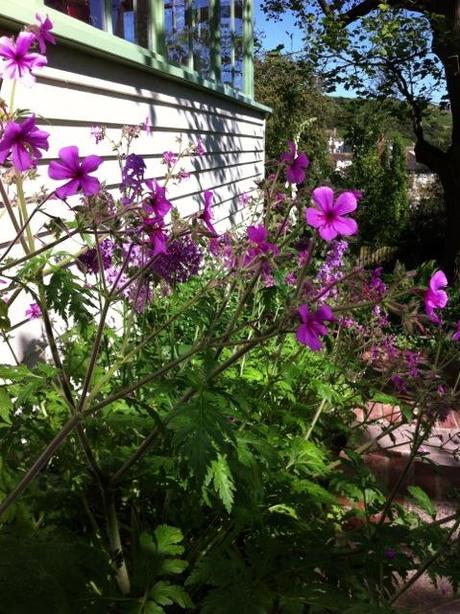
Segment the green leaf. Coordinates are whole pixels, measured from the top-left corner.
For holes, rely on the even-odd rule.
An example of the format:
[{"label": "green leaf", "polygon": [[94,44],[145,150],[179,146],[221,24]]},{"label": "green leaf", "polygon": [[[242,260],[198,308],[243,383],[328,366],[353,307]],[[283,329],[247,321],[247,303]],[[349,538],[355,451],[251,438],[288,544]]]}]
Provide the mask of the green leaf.
[{"label": "green leaf", "polygon": [[161,567],[161,573],[166,574],[179,574],[183,572],[188,566],[188,562],[184,560],[178,559],[166,559],[163,563]]},{"label": "green leaf", "polygon": [[432,502],[430,498],[424,490],[417,486],[408,486],[408,490],[410,494],[414,499],[419,506],[431,516],[434,517],[436,516],[436,509]]},{"label": "green leaf", "polygon": [[276,513],[289,516],[290,517],[294,519],[298,520],[298,517],[296,511],[291,506],[284,504],[277,504],[268,508],[268,510],[272,513]]},{"label": "green leaf", "polygon": [[8,393],[4,388],[0,388],[0,416],[3,420],[9,424],[11,424],[10,413],[13,407],[11,399]]},{"label": "green leaf", "polygon": [[204,484],[208,484],[212,481],[215,490],[222,502],[227,512],[230,514],[233,504],[235,487],[231,471],[226,459],[226,456],[219,454],[216,460],[212,461]]},{"label": "green leaf", "polygon": [[156,603],[162,606],[166,606],[175,604],[184,609],[193,607],[193,603],[188,594],[181,586],[171,584],[166,581],[158,581],[152,588],[149,595]]},{"label": "green leaf", "polygon": [[184,546],[179,545],[183,540],[183,535],[180,529],[167,525],[159,525],[154,532],[155,539],[156,541],[157,553],[163,555],[179,555],[184,553]]}]

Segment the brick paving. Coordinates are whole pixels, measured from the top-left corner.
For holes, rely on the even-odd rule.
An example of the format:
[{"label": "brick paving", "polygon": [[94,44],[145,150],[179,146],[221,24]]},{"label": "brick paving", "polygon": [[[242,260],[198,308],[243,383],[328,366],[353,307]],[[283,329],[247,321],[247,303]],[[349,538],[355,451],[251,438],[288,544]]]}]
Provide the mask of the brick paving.
[{"label": "brick paving", "polygon": [[[460,414],[452,410],[445,421],[436,423],[430,436],[421,448],[401,487],[399,494],[400,501],[411,507],[411,503],[403,500],[407,485],[419,485],[433,499],[437,509],[437,518],[449,516],[457,511],[457,506],[447,498],[451,489],[460,489]],[[415,424],[404,424],[398,407],[373,402],[365,413],[361,410],[356,411],[357,421],[363,424],[363,441],[375,441],[375,446],[365,457],[366,463],[379,480],[389,489],[396,483],[408,460],[414,435]],[[414,614],[460,614],[460,597],[453,595],[451,587],[447,579],[441,579],[436,588],[425,573],[401,598],[397,604]],[[390,435],[380,436],[390,426],[395,427]]]}]

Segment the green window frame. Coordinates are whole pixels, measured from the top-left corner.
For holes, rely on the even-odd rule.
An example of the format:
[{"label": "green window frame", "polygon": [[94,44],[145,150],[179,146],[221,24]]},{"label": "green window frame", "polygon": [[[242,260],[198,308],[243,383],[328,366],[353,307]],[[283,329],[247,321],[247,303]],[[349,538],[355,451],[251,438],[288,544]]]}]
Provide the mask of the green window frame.
[{"label": "green window frame", "polygon": [[[253,25],[252,0],[242,0],[242,87],[240,91],[219,81],[222,67],[220,40],[219,8],[220,0],[208,0],[211,26],[210,31],[210,49],[211,71],[208,79],[193,69],[193,57],[189,59],[185,66],[179,66],[167,61],[166,54],[164,19],[164,0],[143,0],[149,3],[150,15],[148,26],[149,49],[123,39],[112,34],[112,0],[105,0],[104,30],[97,28],[45,5],[44,0],[9,0],[5,3],[0,3],[0,22],[12,28],[16,24],[32,23],[36,13],[48,14],[53,21],[55,33],[64,44],[84,50],[90,49],[95,54],[126,64],[133,65],[148,71],[156,72],[175,80],[186,81],[191,85],[200,89],[210,90],[221,96],[235,100],[244,105],[268,113],[271,109],[254,101],[253,50]],[[193,26],[193,11],[186,11],[187,22]],[[234,0],[226,0],[230,3],[232,15],[234,13]],[[190,7],[193,0],[185,0],[185,5]]]}]

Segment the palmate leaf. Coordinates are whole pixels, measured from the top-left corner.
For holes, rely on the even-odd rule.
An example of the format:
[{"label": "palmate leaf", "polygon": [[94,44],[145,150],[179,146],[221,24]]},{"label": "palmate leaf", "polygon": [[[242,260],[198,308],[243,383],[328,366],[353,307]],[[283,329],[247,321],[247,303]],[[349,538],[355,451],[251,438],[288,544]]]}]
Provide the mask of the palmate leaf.
[{"label": "palmate leaf", "polygon": [[91,314],[88,309],[88,305],[92,306],[88,290],[79,284],[76,279],[71,270],[62,268],[57,268],[51,276],[48,284],[45,288],[48,305],[53,309],[67,322],[69,317],[73,316],[77,322],[83,326],[87,326],[92,319]]},{"label": "palmate leaf", "polygon": [[221,500],[227,512],[230,514],[233,505],[235,486],[231,471],[225,455],[218,454],[218,458],[210,463],[205,481],[205,487],[212,483],[216,492]]},{"label": "palmate leaf", "polygon": [[166,581],[160,581],[156,582],[150,591],[149,596],[155,603],[161,606],[167,606],[175,604],[184,609],[193,607],[193,603],[190,597],[183,587],[178,585],[174,585]]},{"label": "palmate leaf", "polygon": [[227,402],[220,397],[207,391],[203,391],[185,407],[179,410],[177,414],[170,422],[169,427],[174,430],[174,443],[180,454],[187,459],[187,464],[192,475],[202,482],[206,475],[207,469],[218,456],[219,451],[230,441],[235,441],[231,424],[224,412],[222,405]]}]

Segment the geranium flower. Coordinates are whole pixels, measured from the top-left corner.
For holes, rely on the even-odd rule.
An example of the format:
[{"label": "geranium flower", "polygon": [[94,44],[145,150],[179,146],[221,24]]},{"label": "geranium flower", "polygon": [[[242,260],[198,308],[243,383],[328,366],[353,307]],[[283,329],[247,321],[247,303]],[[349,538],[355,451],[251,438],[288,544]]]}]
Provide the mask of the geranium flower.
[{"label": "geranium flower", "polygon": [[313,351],[319,351],[322,347],[320,336],[326,335],[328,331],[324,323],[326,321],[334,321],[334,316],[330,307],[325,304],[320,307],[316,312],[311,312],[306,305],[301,305],[297,311],[301,319],[302,323],[297,330],[296,335],[298,342],[307,346]]},{"label": "geranium flower", "polygon": [[250,249],[254,252],[255,249],[256,254],[263,253],[270,253],[279,254],[279,249],[274,243],[267,242],[268,234],[268,230],[262,225],[258,225],[256,226],[249,226],[247,230],[247,236],[249,240],[256,246]]},{"label": "geranium flower", "polygon": [[198,139],[197,143],[195,144],[194,149],[195,154],[201,157],[201,156],[205,155],[206,151],[204,143],[202,139]]},{"label": "geranium flower", "polygon": [[310,162],[306,154],[302,153],[297,155],[297,147],[295,143],[289,140],[288,145],[288,151],[283,153],[280,159],[287,164],[286,174],[287,182],[295,184],[299,184],[303,182],[305,178],[305,172],[308,167]]},{"label": "geranium flower", "polygon": [[436,323],[440,323],[440,317],[435,313],[435,309],[441,309],[445,307],[448,301],[448,297],[446,292],[442,288],[448,285],[447,279],[443,271],[439,270],[434,273],[429,282],[429,286],[425,294],[424,299],[426,312],[430,319],[431,320]]},{"label": "geranium flower", "polygon": [[168,237],[164,231],[164,227],[163,222],[153,219],[146,218],[144,221],[144,228],[149,237],[152,248],[152,256],[167,253],[167,243]]},{"label": "geranium flower", "polygon": [[30,320],[40,318],[42,314],[40,306],[35,302],[31,303],[29,307],[25,312],[26,317]]},{"label": "geranium flower", "polygon": [[59,154],[59,161],[52,161],[48,168],[48,173],[49,177],[56,180],[69,179],[69,181],[55,190],[56,194],[61,198],[64,198],[76,194],[81,191],[85,196],[89,196],[93,195],[99,191],[101,186],[98,179],[89,175],[89,173],[95,171],[103,161],[99,156],[91,155],[80,161],[78,147],[74,146],[69,146],[60,149]]},{"label": "geranium flower", "polygon": [[207,190],[203,192],[204,200],[204,208],[203,212],[199,216],[199,218],[202,219],[205,225],[209,232],[213,235],[218,235],[212,223],[213,218],[212,205],[214,196],[213,191]]},{"label": "geranium flower", "polygon": [[143,209],[150,217],[151,223],[163,223],[165,217],[172,207],[171,202],[166,197],[166,189],[159,184],[156,180],[147,180],[145,184],[149,190],[149,195],[143,200]]},{"label": "geranium flower", "polygon": [[37,161],[43,156],[40,150],[48,150],[49,146],[48,141],[49,133],[48,133],[37,128],[34,115],[21,122],[17,122],[11,121],[7,123],[0,143],[0,164],[4,163],[11,152],[13,166],[20,172],[27,170],[35,166]]},{"label": "geranium flower", "polygon": [[39,45],[40,53],[46,53],[46,43],[56,44],[56,40],[54,36],[50,33],[53,27],[53,23],[48,16],[44,17],[36,13],[36,18],[38,22],[38,25],[33,25],[28,28],[34,35]]},{"label": "geranium flower", "polygon": [[356,221],[345,215],[357,209],[357,198],[352,192],[348,191],[341,194],[334,200],[334,193],[332,189],[328,187],[319,187],[312,191],[312,199],[317,206],[306,209],[306,220],[308,224],[314,228],[318,228],[321,238],[327,241],[334,239],[339,235],[349,236],[355,234],[358,228]]},{"label": "geranium flower", "polygon": [[178,159],[176,154],[174,152],[170,151],[165,151],[163,154],[163,162],[170,168],[175,165]]},{"label": "geranium flower", "polygon": [[452,336],[452,340],[455,341],[460,341],[460,319],[456,324],[456,330]]},{"label": "geranium flower", "polygon": [[40,68],[46,65],[47,61],[46,57],[37,53],[30,52],[30,48],[36,39],[35,35],[30,32],[20,32],[15,41],[15,39],[4,36],[0,37],[0,77],[7,79],[19,81],[25,85],[30,87],[34,83],[35,79],[31,72],[34,68]]}]

